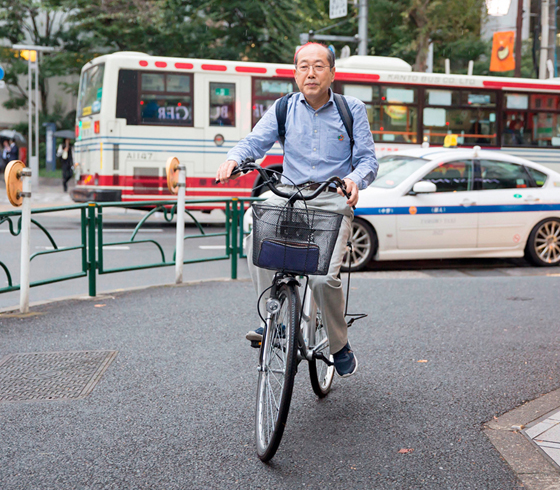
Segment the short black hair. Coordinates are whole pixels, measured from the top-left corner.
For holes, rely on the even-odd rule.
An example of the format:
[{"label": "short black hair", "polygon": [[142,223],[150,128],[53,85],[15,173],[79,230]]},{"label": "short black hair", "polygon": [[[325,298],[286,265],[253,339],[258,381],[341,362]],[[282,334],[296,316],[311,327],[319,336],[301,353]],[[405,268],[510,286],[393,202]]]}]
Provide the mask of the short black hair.
[{"label": "short black hair", "polygon": [[313,42],[309,42],[304,45],[298,48],[296,51],[294,58],[294,62],[295,66],[297,66],[298,56],[300,51],[305,47],[311,45],[317,45],[322,47],[326,49],[328,54],[327,55],[327,60],[331,69],[335,66],[335,56],[334,52],[325,45],[321,43]]}]

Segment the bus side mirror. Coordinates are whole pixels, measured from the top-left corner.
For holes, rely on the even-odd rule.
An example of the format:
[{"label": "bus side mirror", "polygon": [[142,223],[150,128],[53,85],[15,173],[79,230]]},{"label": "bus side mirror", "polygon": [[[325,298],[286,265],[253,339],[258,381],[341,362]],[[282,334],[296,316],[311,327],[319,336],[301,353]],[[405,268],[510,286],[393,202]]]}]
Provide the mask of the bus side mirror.
[{"label": "bus side mirror", "polygon": [[415,183],[412,189],[412,194],[417,195],[415,194],[428,193],[433,193],[437,191],[437,187],[433,182],[425,181],[420,181]]}]

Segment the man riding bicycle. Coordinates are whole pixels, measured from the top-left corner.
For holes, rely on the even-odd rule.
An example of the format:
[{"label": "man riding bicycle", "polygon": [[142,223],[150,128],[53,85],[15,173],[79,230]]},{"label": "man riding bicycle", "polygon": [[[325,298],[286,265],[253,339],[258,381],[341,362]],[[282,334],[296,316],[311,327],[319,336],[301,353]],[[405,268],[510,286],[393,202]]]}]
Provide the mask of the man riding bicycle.
[{"label": "man riding bicycle", "polygon": [[[344,215],[327,276],[311,276],[309,283],[325,324],[336,371],[342,378],[355,374],[358,363],[348,341],[347,326],[344,316],[344,298],[340,270],[351,230],[353,207],[358,201],[359,190],[365,189],[376,177],[378,167],[373,140],[364,103],[353,97],[345,97],[353,122],[352,134],[348,134],[330,87],[335,77],[335,54],[325,46],[317,43],[307,43],[295,53],[295,79],[300,91],[288,99],[285,123],[284,157],[282,183],[288,190],[306,192],[317,189],[318,184],[334,176],[341,177],[346,185],[347,199],[340,188],[328,187],[309,207],[333,212]],[[246,159],[260,159],[279,139],[279,125],[276,108],[280,98],[257,124],[249,135],[228,152],[228,159],[218,169],[216,179],[223,183],[239,175],[231,175],[236,166]],[[249,259],[249,271],[259,297],[271,282],[271,271],[256,267]],[[263,331],[262,327],[247,334],[248,340],[261,340]],[[274,196],[264,204],[282,206],[286,203],[285,199]],[[252,257],[252,250],[247,250],[247,256]],[[253,241],[247,240],[250,248]]]}]

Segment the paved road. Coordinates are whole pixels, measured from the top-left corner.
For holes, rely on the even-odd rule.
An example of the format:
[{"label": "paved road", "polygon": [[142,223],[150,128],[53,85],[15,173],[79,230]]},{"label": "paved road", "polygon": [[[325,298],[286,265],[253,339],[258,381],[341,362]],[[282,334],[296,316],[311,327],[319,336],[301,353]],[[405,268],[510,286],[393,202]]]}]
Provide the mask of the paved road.
[{"label": "paved road", "polygon": [[[359,373],[347,380],[336,379],[332,393],[321,402],[312,395],[305,365],[301,365],[284,440],[272,464],[264,465],[255,456],[252,431],[256,377],[256,352],[247,346],[242,334],[256,321],[253,290],[249,282],[221,282],[135,291],[93,301],[72,301],[36,308],[41,315],[24,318],[0,318],[0,356],[12,353],[96,349],[116,349],[120,353],[91,394],[81,401],[0,403],[0,468],[0,489],[135,488],[236,488],[491,489],[519,489],[515,476],[481,431],[481,424],[529,400],[560,387],[560,362],[558,304],[559,277],[540,276],[471,276],[451,277],[420,275],[380,280],[364,273],[353,281],[351,311],[371,313],[369,317],[351,328],[351,341],[360,361]],[[402,449],[414,449],[406,454],[398,453]]]}]

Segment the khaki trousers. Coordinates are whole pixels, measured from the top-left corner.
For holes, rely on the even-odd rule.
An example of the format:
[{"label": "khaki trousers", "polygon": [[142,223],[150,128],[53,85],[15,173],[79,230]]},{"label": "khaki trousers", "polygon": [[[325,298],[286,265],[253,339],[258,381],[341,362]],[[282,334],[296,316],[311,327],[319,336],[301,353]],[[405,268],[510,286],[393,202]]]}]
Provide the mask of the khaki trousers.
[{"label": "khaki trousers", "polygon": [[[314,298],[322,313],[322,318],[327,330],[331,353],[335,353],[342,349],[347,343],[347,324],[344,317],[345,298],[341,279],[339,275],[348,240],[350,236],[353,217],[353,210],[346,204],[347,198],[331,192],[322,192],[316,199],[307,202],[307,208],[339,213],[344,215],[337,241],[335,246],[327,275],[321,276],[309,276],[309,282]],[[264,269],[254,266],[252,259],[253,243],[252,234],[247,237],[247,252],[249,273],[258,296],[272,284],[274,271]],[[274,206],[284,206],[287,200],[274,195],[262,204]],[[267,293],[261,298],[260,311],[265,317]],[[279,186],[279,189],[285,192],[293,192],[294,188],[290,186]],[[295,207],[301,208],[305,205],[300,201],[296,201]],[[312,194],[308,190],[304,194]]]}]

